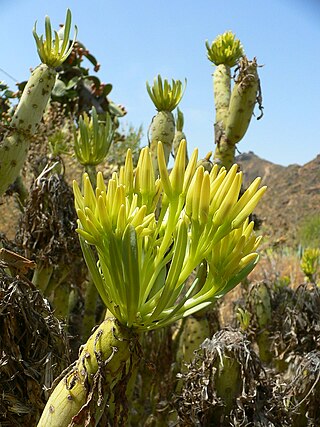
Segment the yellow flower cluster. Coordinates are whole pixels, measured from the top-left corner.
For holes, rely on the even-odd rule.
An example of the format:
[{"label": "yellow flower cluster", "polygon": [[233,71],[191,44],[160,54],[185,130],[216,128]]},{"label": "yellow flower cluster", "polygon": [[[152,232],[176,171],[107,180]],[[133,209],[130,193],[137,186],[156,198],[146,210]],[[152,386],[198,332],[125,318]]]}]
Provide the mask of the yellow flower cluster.
[{"label": "yellow flower cluster", "polygon": [[80,116],[79,123],[79,128],[74,130],[74,149],[78,162],[85,166],[95,166],[103,162],[107,155],[113,138],[114,133],[112,125],[112,119],[108,113],[105,114],[105,121],[99,120],[95,107],[92,110],[91,120],[85,112],[83,116]]},{"label": "yellow flower cluster", "polygon": [[54,41],[52,38],[52,32],[50,20],[48,16],[46,16],[45,21],[45,29],[46,39],[44,40],[42,35],[39,37],[36,31],[36,23],[34,26],[33,33],[37,46],[38,53],[41,60],[43,64],[45,64],[49,67],[54,68],[60,66],[70,54],[77,35],[77,27],[75,27],[75,33],[73,41],[70,45],[70,37],[71,20],[71,11],[68,9],[67,11],[65,24],[60,32],[54,31]]},{"label": "yellow flower cluster", "polygon": [[171,85],[166,78],[162,82],[162,79],[159,74],[154,80],[152,88],[147,81],[146,85],[148,93],[157,110],[160,111],[171,111],[175,109],[183,97],[185,86],[184,89],[181,80],[172,80]]},{"label": "yellow flower cluster", "polygon": [[244,55],[244,51],[242,46],[240,40],[235,38],[235,36],[230,30],[221,35],[217,36],[211,45],[206,40],[207,53],[208,59],[216,65],[224,64],[230,67],[235,66],[239,59]]},{"label": "yellow flower cluster", "polygon": [[[101,172],[97,176],[97,187],[94,193],[88,176],[84,174],[82,194],[76,182],[74,186],[75,202],[79,220],[78,231],[87,264],[102,298],[109,310],[125,325],[139,329],[153,329],[164,326],[211,304],[215,298],[220,297],[230,290],[252,270],[259,256],[255,251],[260,241],[253,232],[253,223],[249,223],[248,218],[267,187],[259,188],[260,178],[256,179],[239,199],[242,177],[236,164],[228,172],[215,166],[209,174],[202,166],[197,168],[197,149],[191,157],[189,163],[185,164],[186,145],[184,140],[180,145],[173,169],[169,175],[165,162],[162,144],[158,144],[158,160],[160,177],[155,179],[149,147],[142,149],[137,167],[134,171],[130,150],[127,155],[125,164],[118,174],[114,173],[106,187]],[[191,285],[186,281],[194,270],[197,276]],[[96,247],[99,260],[96,264],[92,246]]]}]

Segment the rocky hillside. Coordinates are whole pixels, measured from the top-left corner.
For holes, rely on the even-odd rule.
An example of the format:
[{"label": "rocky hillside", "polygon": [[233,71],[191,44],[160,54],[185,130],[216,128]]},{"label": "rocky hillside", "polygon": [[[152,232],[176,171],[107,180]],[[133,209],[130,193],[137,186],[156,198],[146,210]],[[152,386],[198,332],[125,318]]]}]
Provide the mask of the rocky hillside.
[{"label": "rocky hillside", "polygon": [[268,190],[257,207],[255,212],[259,218],[263,220],[263,229],[270,237],[273,241],[278,240],[286,244],[298,243],[298,238],[297,236],[300,225],[305,219],[315,215],[320,215],[320,154],[313,160],[302,166],[295,164],[286,167],[275,164],[260,158],[252,152],[238,155],[237,161],[240,165],[244,173],[244,181],[245,185],[249,183],[257,176],[262,177],[262,183],[268,186]]}]

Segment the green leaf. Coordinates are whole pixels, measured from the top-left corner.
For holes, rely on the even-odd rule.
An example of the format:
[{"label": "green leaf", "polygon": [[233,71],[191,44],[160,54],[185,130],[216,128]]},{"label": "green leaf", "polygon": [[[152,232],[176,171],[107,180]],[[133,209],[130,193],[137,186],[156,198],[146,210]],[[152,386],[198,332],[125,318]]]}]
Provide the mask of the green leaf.
[{"label": "green leaf", "polygon": [[227,283],[225,287],[216,294],[214,296],[215,298],[219,298],[223,296],[230,291],[238,284],[244,279],[248,276],[249,273],[253,270],[256,265],[258,261],[259,257],[257,257],[256,260],[250,263],[243,269],[237,274],[230,279]]},{"label": "green leaf", "polygon": [[68,90],[72,88],[80,81],[80,77],[76,76],[71,79],[70,79],[66,85],[66,87]]},{"label": "green leaf", "polygon": [[89,80],[89,81],[93,82],[94,85],[97,89],[100,88],[101,84],[101,82],[99,78],[95,76],[89,75],[91,76],[86,77],[85,80]]},{"label": "green leaf", "polygon": [[103,95],[106,97],[111,92],[113,87],[112,84],[106,84],[103,89]]},{"label": "green leaf", "polygon": [[57,79],[55,83],[54,87],[52,91],[52,95],[57,97],[61,97],[65,96],[66,92],[67,92],[67,88],[65,84],[62,80]]}]

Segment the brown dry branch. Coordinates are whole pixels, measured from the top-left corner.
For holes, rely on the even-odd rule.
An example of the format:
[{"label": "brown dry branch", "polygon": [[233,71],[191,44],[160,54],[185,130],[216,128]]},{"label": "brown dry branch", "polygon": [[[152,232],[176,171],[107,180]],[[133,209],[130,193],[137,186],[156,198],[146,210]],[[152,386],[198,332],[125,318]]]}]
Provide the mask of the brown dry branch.
[{"label": "brown dry branch", "polygon": [[47,302],[42,296],[28,281],[10,277],[0,268],[0,391],[0,425],[4,427],[25,426],[35,425],[45,404],[47,397],[47,389],[51,386],[52,380],[69,364],[69,354],[67,337],[62,324],[55,318]]},{"label": "brown dry branch", "polygon": [[[179,425],[184,427],[212,425],[227,426],[268,426],[281,427],[290,425],[277,385],[271,376],[267,376],[258,357],[244,334],[236,330],[226,329],[216,333],[211,340],[207,339],[203,344],[185,373],[180,376],[183,383],[182,391],[176,400],[175,405],[179,415]],[[231,402],[227,402],[230,398],[230,390],[226,389],[221,381],[234,381],[236,385],[235,395]],[[229,371],[235,367],[238,372],[240,378],[228,378],[233,374]],[[228,407],[232,409],[228,411]]]}]

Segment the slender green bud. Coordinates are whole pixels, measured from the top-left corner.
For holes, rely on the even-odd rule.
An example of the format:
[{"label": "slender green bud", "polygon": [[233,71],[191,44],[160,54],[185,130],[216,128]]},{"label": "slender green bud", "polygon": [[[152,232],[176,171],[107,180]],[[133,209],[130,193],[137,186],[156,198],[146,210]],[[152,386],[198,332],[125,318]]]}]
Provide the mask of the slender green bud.
[{"label": "slender green bud", "polygon": [[75,32],[73,41],[70,43],[71,15],[71,11],[67,9],[66,19],[65,24],[59,32],[54,31],[54,41],[52,38],[52,32],[50,20],[48,16],[45,17],[45,29],[46,39],[44,40],[42,35],[39,37],[36,31],[36,22],[34,26],[33,33],[36,42],[38,53],[42,63],[47,65],[51,68],[55,68],[61,65],[65,61],[72,51],[73,45],[75,43],[77,34],[77,28],[75,25]]},{"label": "slender green bud", "polygon": [[110,115],[106,113],[105,121],[99,120],[95,107],[93,107],[91,119],[85,112],[79,120],[79,129],[74,128],[74,148],[77,159],[82,166],[95,166],[103,162],[105,159],[109,150],[113,137],[112,121]]}]

